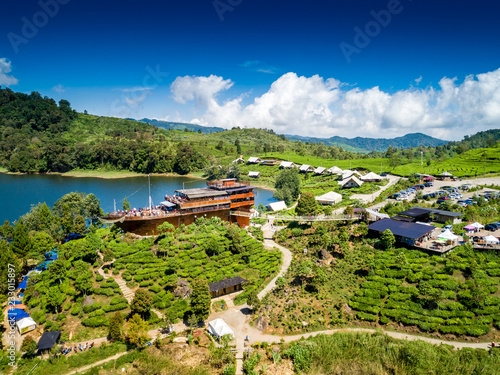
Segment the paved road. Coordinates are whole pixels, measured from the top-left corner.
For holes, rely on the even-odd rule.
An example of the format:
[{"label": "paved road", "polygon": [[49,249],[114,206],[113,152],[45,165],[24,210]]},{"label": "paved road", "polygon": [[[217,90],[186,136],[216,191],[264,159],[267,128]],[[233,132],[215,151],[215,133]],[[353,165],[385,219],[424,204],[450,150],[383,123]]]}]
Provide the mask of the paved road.
[{"label": "paved road", "polygon": [[376,191],[372,194],[355,194],[350,197],[350,199],[358,199],[363,202],[368,203],[372,202],[374,200],[384,191],[398,182],[398,181],[402,178],[398,176],[388,175],[387,178],[389,179],[389,183],[387,185],[383,186],[377,191]]}]

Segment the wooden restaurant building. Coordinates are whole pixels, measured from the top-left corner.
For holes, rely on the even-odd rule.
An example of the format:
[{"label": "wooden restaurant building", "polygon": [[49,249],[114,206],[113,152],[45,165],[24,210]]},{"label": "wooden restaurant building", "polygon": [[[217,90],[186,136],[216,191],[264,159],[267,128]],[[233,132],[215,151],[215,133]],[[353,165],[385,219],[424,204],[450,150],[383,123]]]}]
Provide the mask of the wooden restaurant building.
[{"label": "wooden restaurant building", "polygon": [[209,290],[212,298],[217,297],[235,292],[242,290],[242,284],[248,281],[238,276],[232,278],[226,279],[209,284]]}]

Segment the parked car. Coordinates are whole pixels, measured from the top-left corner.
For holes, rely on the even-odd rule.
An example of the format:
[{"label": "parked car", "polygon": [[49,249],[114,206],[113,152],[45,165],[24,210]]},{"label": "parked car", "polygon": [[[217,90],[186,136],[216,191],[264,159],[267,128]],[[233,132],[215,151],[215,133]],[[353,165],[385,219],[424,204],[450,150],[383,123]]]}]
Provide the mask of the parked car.
[{"label": "parked car", "polygon": [[379,175],[383,177],[384,177],[388,175],[386,172],[384,172]]},{"label": "parked car", "polygon": [[425,183],[424,184],[425,187],[430,187],[434,186],[433,182],[427,182]]},{"label": "parked car", "polygon": [[490,231],[495,231],[500,228],[500,224],[494,223],[489,224],[485,225],[484,229]]},{"label": "parked car", "polygon": [[442,196],[438,198],[436,202],[439,203],[437,204],[443,203],[451,199],[450,198],[449,196]]}]

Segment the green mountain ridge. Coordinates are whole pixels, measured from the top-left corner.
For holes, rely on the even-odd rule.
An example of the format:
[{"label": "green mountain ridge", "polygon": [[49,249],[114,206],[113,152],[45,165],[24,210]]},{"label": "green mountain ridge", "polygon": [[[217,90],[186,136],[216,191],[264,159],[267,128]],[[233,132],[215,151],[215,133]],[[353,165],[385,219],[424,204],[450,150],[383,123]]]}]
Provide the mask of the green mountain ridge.
[{"label": "green mountain ridge", "polygon": [[[402,137],[390,138],[369,138],[359,137],[351,138],[336,136],[329,138],[306,137],[304,136],[284,134],[286,138],[291,140],[312,143],[321,143],[331,146],[337,146],[349,151],[356,152],[367,153],[373,151],[378,151],[383,152],[391,145],[395,148],[401,148],[405,149],[413,147],[428,146],[434,147],[447,144],[448,141],[435,138],[422,133],[409,133]],[[197,131],[204,133],[222,132],[228,130],[220,127],[209,127],[201,125],[186,123],[164,121],[153,119],[144,118],[139,120],[129,119],[132,120],[150,124],[165,129]]]}]

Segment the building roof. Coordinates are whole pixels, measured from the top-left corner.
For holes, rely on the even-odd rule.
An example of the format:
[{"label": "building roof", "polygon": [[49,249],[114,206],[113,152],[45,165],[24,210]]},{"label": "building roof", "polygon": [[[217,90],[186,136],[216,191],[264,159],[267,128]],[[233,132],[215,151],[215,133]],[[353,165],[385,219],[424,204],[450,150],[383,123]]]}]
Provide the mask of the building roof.
[{"label": "building roof", "polygon": [[312,169],[313,167],[309,165],[304,164],[300,166],[299,169],[300,171],[305,172],[306,172]]},{"label": "building roof", "polygon": [[381,213],[368,208],[364,210],[370,215],[378,219],[379,220],[383,219],[387,219],[391,217],[387,214]]},{"label": "building roof", "polygon": [[226,279],[212,283],[208,284],[210,292],[213,292],[226,288],[242,284],[243,283],[248,281],[238,276],[232,278]]},{"label": "building roof", "polygon": [[361,186],[363,183],[363,181],[359,180],[356,176],[352,175],[350,175],[350,176],[339,181],[338,180],[338,185],[345,186],[348,182],[352,180],[353,181],[359,186]]},{"label": "building roof", "polygon": [[313,171],[317,174],[321,174],[325,172],[326,168],[324,167],[318,167]]},{"label": "building roof", "polygon": [[326,171],[329,173],[336,174],[340,174],[342,173],[342,169],[338,168],[340,167],[334,166],[330,168]]},{"label": "building roof", "polygon": [[330,191],[320,196],[316,196],[315,199],[318,201],[325,201],[334,202],[341,201],[342,199],[342,195],[333,191]]},{"label": "building roof", "polygon": [[16,324],[18,328],[20,331],[25,328],[27,327],[34,326],[36,327],[36,323],[31,317],[27,317],[17,321]]},{"label": "building roof", "polygon": [[293,162],[289,161],[283,161],[280,163],[280,167],[289,168],[291,168],[295,166],[295,164]]},{"label": "building roof", "polygon": [[453,176],[452,174],[446,171],[442,173],[438,176],[449,177]]},{"label": "building roof", "polygon": [[229,335],[235,336],[234,332],[221,317],[208,323],[208,328],[209,332],[218,337],[221,337],[228,334]]},{"label": "building roof", "polygon": [[288,209],[285,202],[283,201],[277,201],[279,202],[275,202],[271,203],[268,205],[271,211],[279,211]]},{"label": "building roof", "polygon": [[38,350],[42,350],[51,349],[56,343],[59,339],[61,334],[61,331],[47,331],[49,332],[44,332],[40,339],[38,343]]},{"label": "building roof", "polygon": [[175,190],[177,191],[175,192],[185,195],[190,199],[194,199],[198,198],[207,197],[221,196],[228,195],[227,191],[221,190],[217,190],[209,188],[196,188],[194,189]]},{"label": "building roof", "polygon": [[249,163],[256,163],[260,162],[260,158],[258,157],[248,157],[250,158],[246,161]]},{"label": "building roof", "polygon": [[402,212],[397,213],[400,215],[402,215],[416,218],[417,217],[428,214],[433,213],[444,216],[448,216],[453,217],[463,216],[463,214],[449,211],[429,208],[415,207],[414,207]]},{"label": "building roof", "polygon": [[379,175],[373,172],[369,172],[369,173],[361,177],[361,180],[382,180],[383,178]]},{"label": "building roof", "polygon": [[248,174],[249,177],[259,177],[260,173],[261,172],[255,171],[250,171]]},{"label": "building roof", "polygon": [[427,234],[435,229],[435,227],[426,225],[409,222],[400,221],[391,219],[384,219],[375,222],[369,225],[367,229],[373,230],[378,232],[382,232],[388,229],[396,236],[404,237],[413,239],[417,239]]}]

